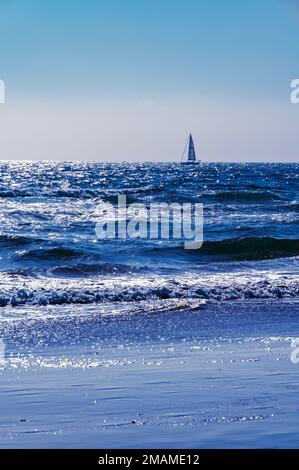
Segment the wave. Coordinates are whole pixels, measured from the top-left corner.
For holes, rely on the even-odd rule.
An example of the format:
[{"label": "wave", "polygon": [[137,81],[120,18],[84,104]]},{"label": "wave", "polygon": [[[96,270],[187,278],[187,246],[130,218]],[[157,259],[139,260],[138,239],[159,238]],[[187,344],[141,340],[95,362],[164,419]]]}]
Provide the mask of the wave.
[{"label": "wave", "polygon": [[289,210],[296,212],[299,212],[299,202],[295,200],[287,204],[286,205],[285,207]]},{"label": "wave", "polygon": [[[133,270],[132,266],[120,264],[111,264],[107,263],[99,264],[88,264],[83,263],[73,266],[56,266],[50,270],[53,275],[84,276],[90,274],[121,274],[126,273]],[[145,270],[145,268],[138,268],[134,267],[134,271],[139,270],[137,271]]]},{"label": "wave", "polygon": [[0,291],[0,306],[80,304],[126,302],[153,301],[157,300],[162,301],[172,299],[174,303],[180,300],[192,301],[195,299],[209,301],[219,301],[245,299],[275,299],[299,297],[299,281],[297,276],[272,275],[261,275],[257,272],[250,275],[241,273],[203,276],[175,278],[159,276],[155,277],[134,277],[130,279],[118,277],[115,283],[115,278],[105,279],[72,279],[48,278],[30,279],[22,277],[14,278],[12,283],[11,277],[7,277],[7,287],[4,287],[5,275]]},{"label": "wave", "polygon": [[218,241],[205,241],[200,249],[196,250],[185,250],[183,246],[177,247],[155,247],[149,251],[164,253],[168,255],[173,254],[192,256],[196,258],[200,257],[212,259],[215,258],[222,261],[232,260],[241,261],[262,260],[287,257],[291,257],[299,255],[299,239],[280,239],[269,237],[242,237],[238,238],[231,238]]},{"label": "wave", "polygon": [[28,191],[18,190],[17,189],[13,190],[4,188],[0,188],[0,198],[13,198],[22,197],[26,197],[30,196],[30,193]]},{"label": "wave", "polygon": [[37,189],[29,191],[5,189],[4,188],[0,189],[0,198],[15,198],[22,197],[28,198],[32,197],[53,198],[57,198],[84,199],[105,198],[107,201],[116,199],[120,193],[129,196],[136,196],[146,194],[152,194],[161,192],[164,185],[161,184],[157,186],[150,185],[138,187],[113,189],[109,188],[106,191],[102,189],[87,189],[81,188],[57,189],[47,189],[39,190]]},{"label": "wave", "polygon": [[214,199],[220,201],[240,201],[238,202],[263,201],[280,200],[281,198],[277,195],[270,191],[258,191],[240,190],[238,191],[221,191],[214,194]]},{"label": "wave", "polygon": [[0,248],[12,247],[16,247],[30,245],[36,242],[43,242],[43,240],[39,238],[30,237],[28,236],[15,235],[5,234],[1,234],[0,237]]},{"label": "wave", "polygon": [[12,276],[21,276],[29,278],[36,278],[49,275],[59,277],[84,277],[98,275],[115,275],[128,274],[128,275],[140,273],[149,273],[150,271],[149,267],[136,265],[107,263],[79,263],[72,265],[59,265],[49,268],[49,266],[41,266],[12,268],[5,271],[5,274]]},{"label": "wave", "polygon": [[[159,245],[143,243],[135,248],[138,255],[144,254],[165,259],[175,260],[176,255],[187,261],[191,259],[210,262],[217,261],[253,261],[299,256],[299,239],[294,239],[266,237],[251,237],[245,237],[231,238],[219,240],[205,241],[200,249],[196,250],[185,250],[183,244],[176,246],[171,246],[167,243]],[[82,247],[84,246],[69,247],[62,245],[50,245],[44,240],[36,238],[24,236],[0,235],[0,248],[19,248],[23,246],[24,250],[15,254],[13,258],[16,261],[60,261],[78,258],[84,259],[85,258],[97,260],[101,256],[95,247]],[[106,265],[100,264],[89,264],[74,266],[58,266],[55,272],[67,273],[76,272],[113,272],[113,270],[120,272],[127,266],[126,262],[122,267],[117,263],[110,263]],[[33,245],[37,243],[37,248]]]},{"label": "wave", "polygon": [[79,189],[72,189],[62,190],[64,189],[50,190],[45,189],[43,190],[34,190],[28,191],[5,189],[0,189],[0,198],[17,198],[21,197],[28,198],[32,197],[53,198],[65,198],[84,199],[95,198],[101,196],[105,194],[102,189],[101,191],[85,189],[77,188]]},{"label": "wave", "polygon": [[249,260],[270,259],[284,257],[289,257],[299,255],[299,239],[278,239],[270,237],[245,237],[241,238],[225,239],[221,241],[209,241],[204,243],[203,251],[213,255],[229,255],[230,258],[234,258],[238,260]]},{"label": "wave", "polygon": [[82,255],[77,250],[69,248],[63,247],[48,247],[44,248],[39,248],[31,250],[28,250],[23,253],[19,254],[17,257],[18,260],[39,260],[43,261],[52,260],[60,260],[72,258],[75,258]]},{"label": "wave", "polygon": [[[127,187],[100,189],[77,188],[57,189],[35,189],[25,190],[4,188],[0,188],[0,198],[36,197],[53,198],[87,199],[100,197],[109,200],[116,198],[120,193],[128,196],[151,195],[163,191],[170,196],[176,196],[179,200],[182,195],[182,191],[171,185],[167,188],[164,181],[157,185],[146,185],[138,187]],[[278,195],[269,190],[258,190],[254,191],[248,190],[239,190],[217,191],[204,192],[199,196],[195,197],[195,195],[187,194],[182,198],[185,200],[196,200],[199,198],[211,198],[217,201],[237,201],[242,202],[276,200],[282,199]]]}]

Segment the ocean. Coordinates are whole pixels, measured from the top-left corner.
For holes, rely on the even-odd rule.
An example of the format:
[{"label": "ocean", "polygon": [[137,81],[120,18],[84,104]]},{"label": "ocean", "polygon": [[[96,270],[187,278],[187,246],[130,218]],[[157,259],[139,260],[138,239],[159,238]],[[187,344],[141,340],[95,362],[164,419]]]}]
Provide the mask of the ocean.
[{"label": "ocean", "polygon": [[[299,334],[298,309],[299,275],[299,164],[205,163],[198,165],[182,165],[175,163],[8,162],[0,163],[0,201],[2,213],[0,229],[0,336],[5,353],[0,368],[2,388],[0,443],[3,447],[81,446],[86,447],[148,447],[232,447],[295,447],[298,415],[296,403],[298,368],[290,359],[293,344]],[[96,237],[97,208],[104,203],[116,204],[119,194],[126,195],[128,204],[175,203],[202,203],[204,216],[203,247],[196,250],[185,250],[183,239],[100,239]]]}]

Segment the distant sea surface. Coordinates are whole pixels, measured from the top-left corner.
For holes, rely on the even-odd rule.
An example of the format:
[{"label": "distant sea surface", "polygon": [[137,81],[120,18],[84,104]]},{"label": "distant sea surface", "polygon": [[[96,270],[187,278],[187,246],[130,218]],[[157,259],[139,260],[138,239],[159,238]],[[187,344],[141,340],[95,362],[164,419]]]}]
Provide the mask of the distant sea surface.
[{"label": "distant sea surface", "polygon": [[[138,301],[149,302],[149,309],[155,308],[154,302],[170,300],[175,306],[178,299],[195,306],[197,300],[216,301],[252,298],[291,298],[298,295],[299,215],[299,164],[204,164],[192,166],[169,163],[100,163],[2,162],[0,166],[0,202],[2,215],[0,225],[0,267],[1,273],[0,306],[79,304],[108,302],[111,306],[118,301]],[[119,193],[127,196],[127,203],[204,203],[204,246],[199,250],[185,250],[181,240],[98,240],[95,233],[96,209],[103,201],[116,204]]]}]

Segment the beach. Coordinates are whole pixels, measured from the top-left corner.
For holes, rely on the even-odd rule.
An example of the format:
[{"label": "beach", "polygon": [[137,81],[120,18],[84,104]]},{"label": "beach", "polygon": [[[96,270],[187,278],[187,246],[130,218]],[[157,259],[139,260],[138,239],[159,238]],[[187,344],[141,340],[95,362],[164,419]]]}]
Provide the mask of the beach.
[{"label": "beach", "polygon": [[[0,320],[1,360],[0,447],[5,448],[289,448],[298,446],[298,418],[296,340],[299,336],[298,307],[299,292],[298,189],[298,164],[203,164],[187,167],[174,163],[149,163],[3,162],[0,166],[0,202],[3,215],[0,226]],[[141,204],[145,213],[151,203],[203,204],[203,247],[193,250],[184,249],[185,239],[159,238],[98,239],[96,232],[97,209],[107,203],[116,205],[119,195],[127,196],[127,204]]]},{"label": "beach", "polygon": [[1,336],[5,338],[7,363],[1,367],[0,442],[2,447],[41,448],[181,448],[231,448],[236,447],[257,448],[296,447],[298,443],[298,406],[297,391],[298,365],[291,363],[291,338],[299,336],[298,303],[282,300],[278,302],[267,301],[228,302],[190,311],[124,315],[98,315],[97,307],[71,309],[59,307],[59,315],[54,307],[41,310],[39,319],[31,318],[7,319],[1,322]]}]

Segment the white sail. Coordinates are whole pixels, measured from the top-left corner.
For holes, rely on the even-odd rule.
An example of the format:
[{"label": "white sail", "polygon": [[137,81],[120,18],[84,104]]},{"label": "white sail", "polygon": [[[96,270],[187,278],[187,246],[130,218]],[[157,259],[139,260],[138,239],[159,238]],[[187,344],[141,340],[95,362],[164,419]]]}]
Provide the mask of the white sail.
[{"label": "white sail", "polygon": [[[188,139],[183,153],[181,159],[181,163],[185,164],[195,164],[199,163],[199,160],[197,160],[193,139],[191,134],[190,134]],[[187,160],[184,161],[184,156],[186,152],[187,148],[188,146],[188,156]]]},{"label": "white sail", "polygon": [[196,155],[194,147],[193,138],[192,140],[192,136],[190,133],[189,140],[189,144],[188,157],[188,161],[191,162],[195,162],[196,160]]}]

